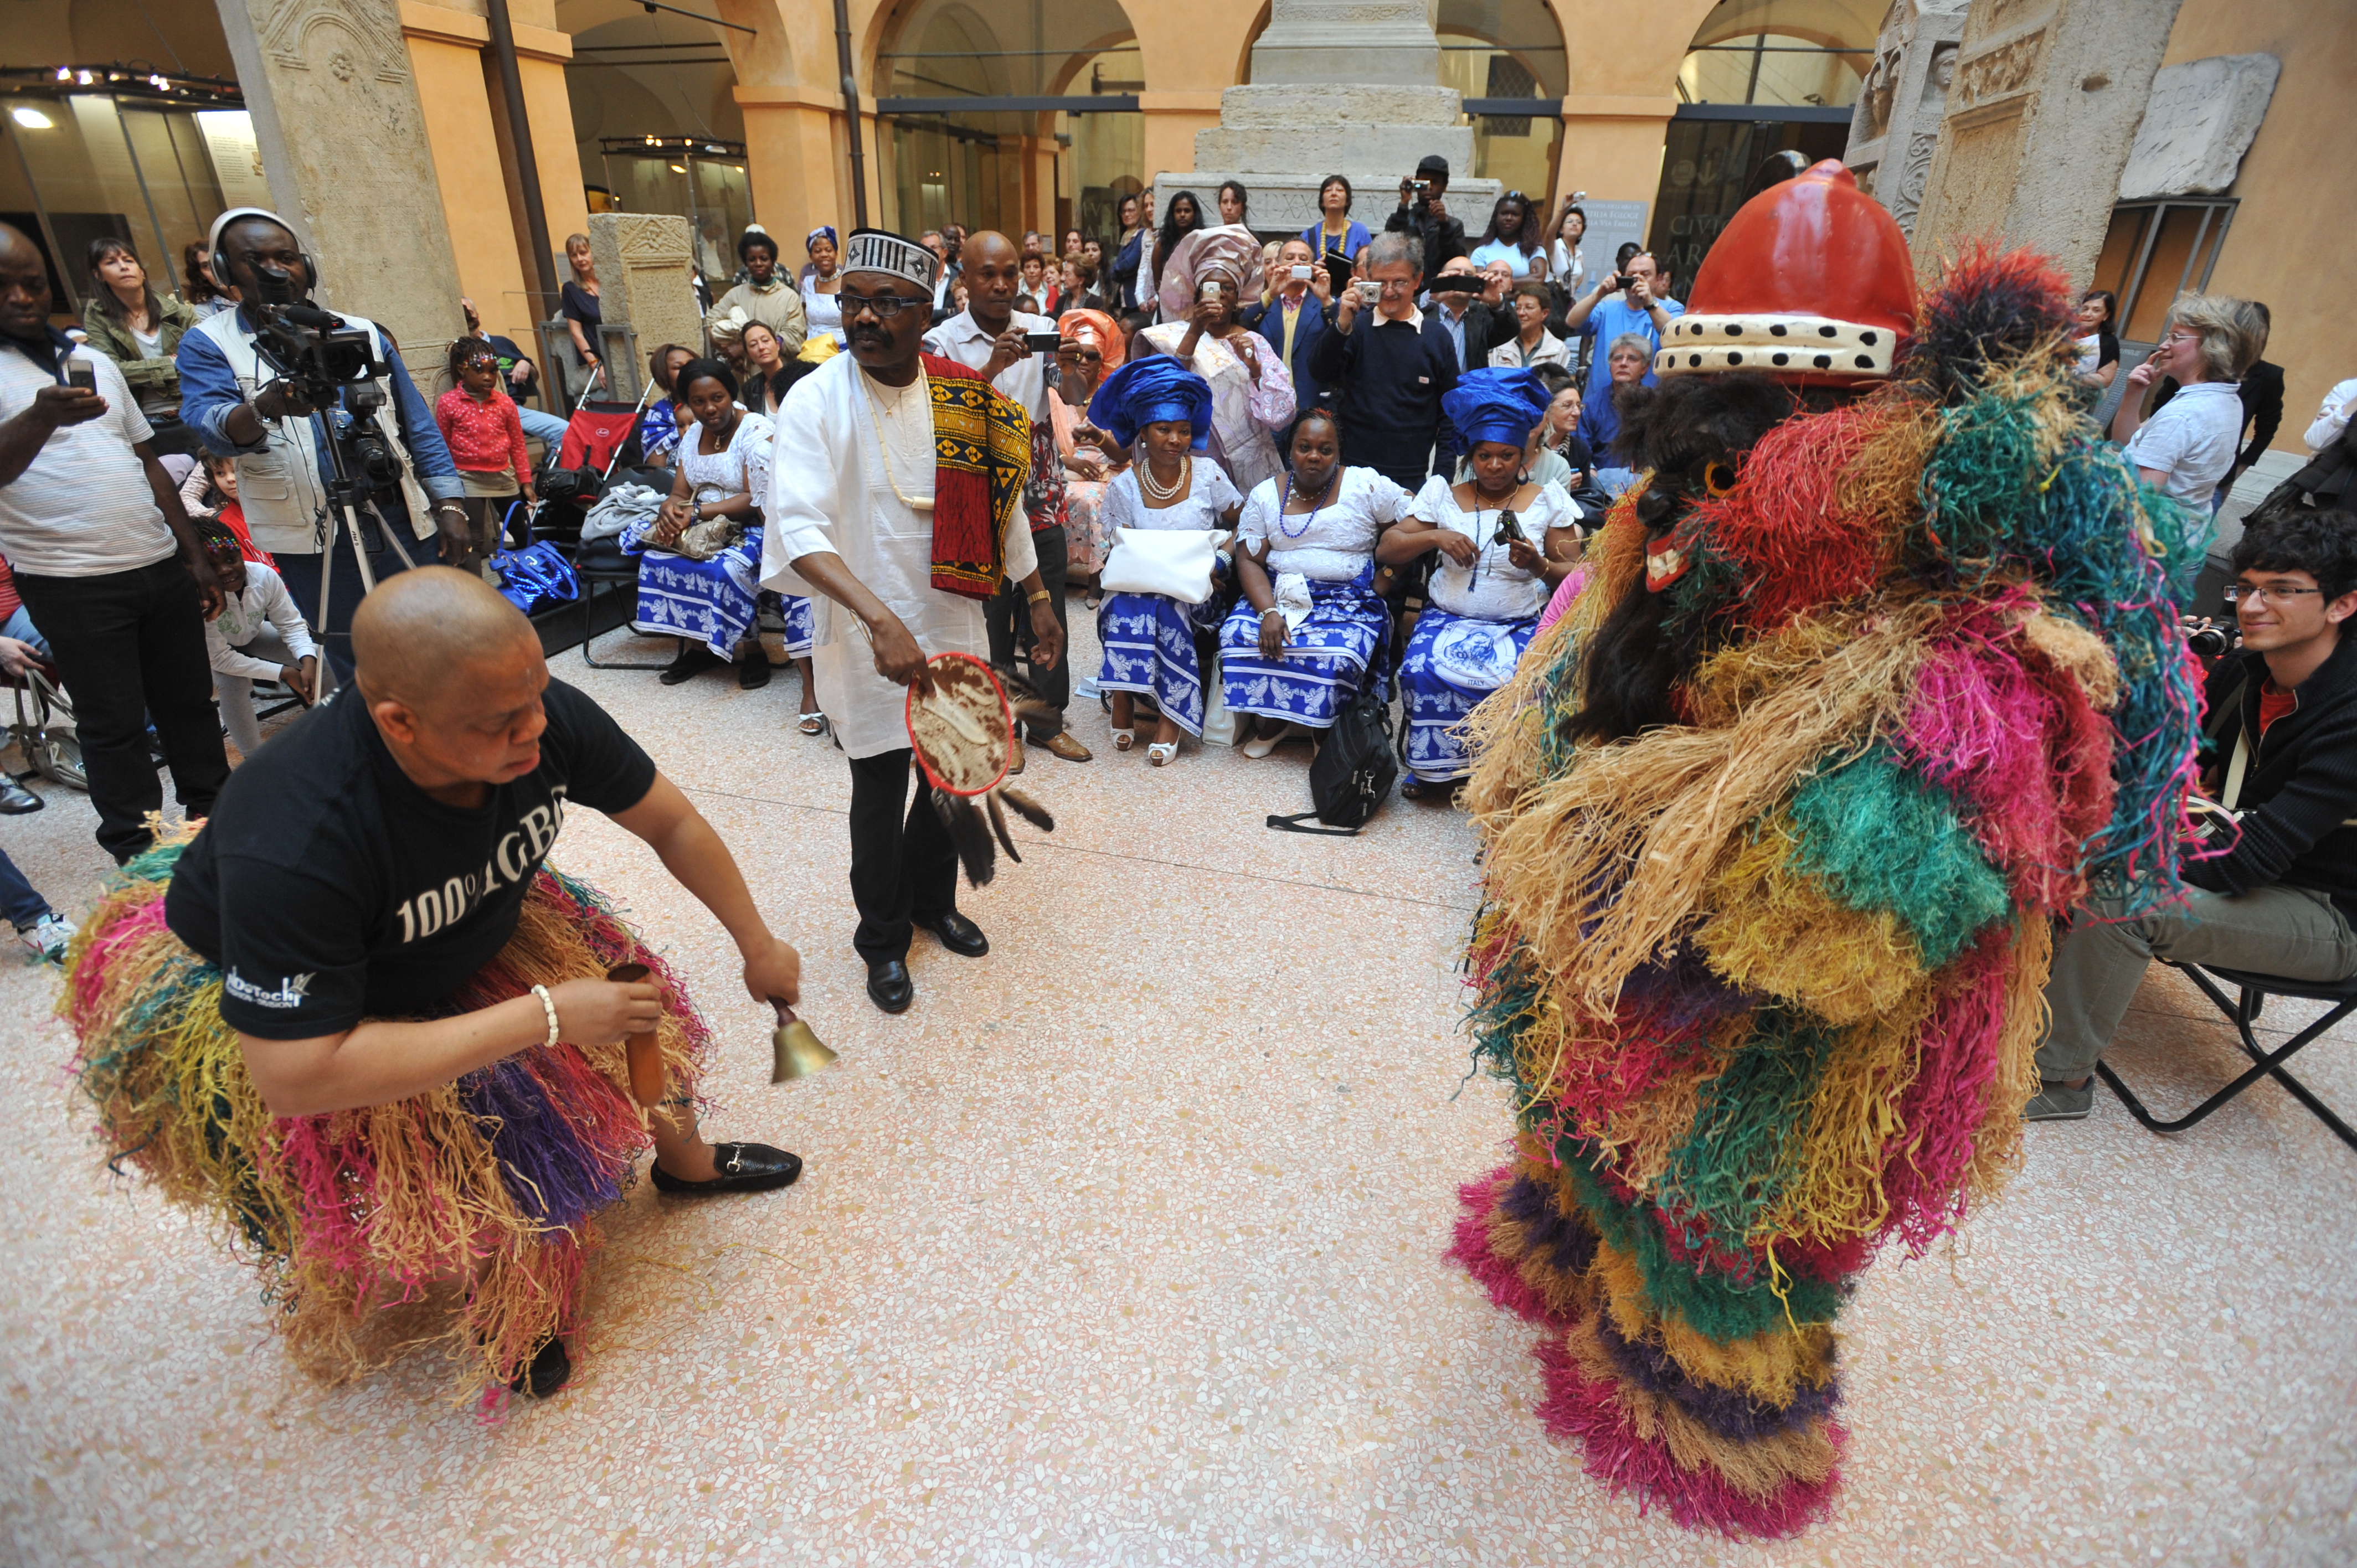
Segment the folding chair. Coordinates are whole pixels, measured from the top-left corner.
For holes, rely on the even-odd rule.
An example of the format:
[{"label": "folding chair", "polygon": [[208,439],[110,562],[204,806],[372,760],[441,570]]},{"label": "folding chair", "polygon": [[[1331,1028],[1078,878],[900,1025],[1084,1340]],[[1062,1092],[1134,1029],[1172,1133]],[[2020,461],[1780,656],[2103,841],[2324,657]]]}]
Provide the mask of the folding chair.
[{"label": "folding chair", "polygon": [[72,710],[53,663],[39,662],[29,665],[22,676],[0,671],[0,686],[14,691],[16,721],[5,727],[8,736],[16,741],[30,770],[48,780],[87,792],[88,788],[77,736],[71,731],[60,732],[50,727],[55,716],[73,717]]},{"label": "folding chair", "polygon": [[[2170,1133],[2191,1128],[2264,1076],[2272,1077],[2352,1149],[2357,1149],[2357,1133],[2281,1065],[2357,1009],[2357,977],[2332,983],[2308,983],[2211,966],[2171,963],[2189,976],[2222,1015],[2235,1024],[2241,1047],[2255,1064],[2188,1113],[2171,1122],[2158,1121],[2105,1060],[2097,1060],[2095,1071],[2141,1124],[2155,1133]],[[2271,1052],[2262,1051],[2251,1029],[2269,994],[2333,1004],[2327,1015]],[[2239,989],[2239,999],[2230,1001],[2216,981]]]}]

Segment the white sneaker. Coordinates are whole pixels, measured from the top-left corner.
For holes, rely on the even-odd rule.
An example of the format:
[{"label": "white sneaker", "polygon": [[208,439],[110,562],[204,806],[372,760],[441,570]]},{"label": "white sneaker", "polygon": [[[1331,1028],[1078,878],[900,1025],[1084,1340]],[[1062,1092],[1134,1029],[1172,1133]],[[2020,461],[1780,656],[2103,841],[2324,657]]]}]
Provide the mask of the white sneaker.
[{"label": "white sneaker", "polygon": [[74,929],[53,912],[18,934],[20,943],[39,961],[61,966]]}]

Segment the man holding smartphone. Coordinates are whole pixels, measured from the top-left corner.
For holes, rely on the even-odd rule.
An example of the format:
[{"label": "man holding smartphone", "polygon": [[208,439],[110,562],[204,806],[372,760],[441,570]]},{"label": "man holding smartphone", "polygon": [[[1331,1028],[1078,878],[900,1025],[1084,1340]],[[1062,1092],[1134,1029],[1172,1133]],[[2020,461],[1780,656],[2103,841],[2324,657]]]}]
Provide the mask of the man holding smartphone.
[{"label": "man holding smartphone", "polygon": [[[1609,345],[1631,331],[1649,338],[1657,351],[1672,318],[1684,314],[1684,306],[1658,291],[1659,279],[1653,257],[1641,252],[1631,256],[1622,271],[1603,277],[1590,292],[1571,305],[1564,316],[1567,330]],[[1598,352],[1593,355],[1585,392],[1588,402],[1609,395],[1610,378],[1608,353]],[[1655,378],[1649,366],[1642,378],[1642,384],[1652,385]]]},{"label": "man holding smartphone", "polygon": [[72,702],[91,800],[99,814],[98,843],[121,864],[152,846],[146,818],[163,805],[145,730],[152,717],[187,817],[208,816],[229,771],[212,696],[203,624],[221,607],[221,588],[154,448],[152,432],[118,367],[48,325],[52,295],[40,251],[17,229],[0,223],[0,344],[15,351],[0,354],[0,547],[14,567],[15,585],[49,647]]},{"label": "man holding smartphone", "polygon": [[[923,349],[978,371],[1002,396],[1020,406],[1031,421],[1033,463],[1024,499],[1040,572],[1058,625],[1068,631],[1065,595],[1068,551],[1061,459],[1056,451],[1047,401],[1047,371],[1060,342],[1052,319],[1013,310],[1013,301],[1022,286],[1021,255],[1006,235],[982,230],[962,241],[968,307],[931,330],[923,338]],[[1088,761],[1092,755],[1060,722],[1071,693],[1067,662],[1060,660],[1049,665],[1031,665],[1031,682],[1055,716],[1055,729],[1043,730],[1039,722],[1029,724],[1029,740],[1067,761]],[[1028,661],[1034,643],[1025,596],[1009,582],[985,606],[992,661],[1012,666],[1019,650]],[[1021,736],[1017,737],[1014,768],[1022,766]]]},{"label": "man holding smartphone", "polygon": [[[1247,308],[1243,321],[1276,351],[1290,371],[1296,393],[1296,419],[1318,404],[1322,395],[1320,384],[1310,370],[1317,344],[1327,330],[1336,296],[1328,269],[1318,258],[1309,242],[1297,236],[1284,242],[1278,259],[1277,291],[1270,305]],[[1290,426],[1277,435],[1277,450],[1289,457]]]}]

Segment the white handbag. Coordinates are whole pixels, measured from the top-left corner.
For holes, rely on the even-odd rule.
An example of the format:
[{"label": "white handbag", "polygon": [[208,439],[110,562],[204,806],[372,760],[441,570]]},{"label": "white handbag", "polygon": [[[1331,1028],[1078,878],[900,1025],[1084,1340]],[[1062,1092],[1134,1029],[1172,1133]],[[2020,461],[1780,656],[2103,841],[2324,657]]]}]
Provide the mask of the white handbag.
[{"label": "white handbag", "polygon": [[1231,535],[1226,531],[1190,529],[1153,530],[1122,527],[1099,577],[1104,592],[1154,594],[1192,606],[1205,602],[1211,596],[1215,557]]}]

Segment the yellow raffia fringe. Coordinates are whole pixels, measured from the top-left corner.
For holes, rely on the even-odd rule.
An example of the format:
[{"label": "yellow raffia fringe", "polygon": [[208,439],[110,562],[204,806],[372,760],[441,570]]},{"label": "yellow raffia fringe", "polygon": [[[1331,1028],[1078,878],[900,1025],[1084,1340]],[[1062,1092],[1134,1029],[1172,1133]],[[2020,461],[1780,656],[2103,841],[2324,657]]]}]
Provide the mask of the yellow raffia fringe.
[{"label": "yellow raffia fringe", "polygon": [[1593,1316],[1575,1322],[1565,1333],[1564,1348],[1588,1379],[1604,1382],[1613,1389],[1615,1401],[1641,1440],[1663,1443],[1680,1469],[1693,1474],[1708,1467],[1746,1496],[1762,1501],[1792,1482],[1816,1486],[1829,1477],[1839,1456],[1823,1418],[1742,1443],[1719,1435],[1674,1402],[1621,1376],[1617,1364],[1603,1345]]},{"label": "yellow raffia fringe", "polygon": [[1821,879],[1794,870],[1798,835],[1785,812],[1770,815],[1726,865],[1703,901],[1711,911],[1695,930],[1695,940],[1715,971],[1738,984],[1792,1002],[1828,1023],[1846,1026],[1886,1014],[1926,978],[1919,945],[1895,911],[1855,911],[1835,902]]},{"label": "yellow raffia fringe", "polygon": [[2107,645],[2091,630],[2072,621],[2040,609],[2023,618],[2017,629],[2017,636],[2050,664],[2074,678],[2092,707],[2106,713],[2116,705],[2122,686],[2116,659]]},{"label": "yellow raffia fringe", "polygon": [[1755,1246],[1772,1240],[1834,1245],[1880,1230],[1890,1212],[1882,1180],[1886,1151],[1904,1132],[1898,1107],[1921,1066],[1921,1030],[1945,988],[1937,975],[1901,996],[1884,1013],[1842,1031],[1825,1064],[1798,1136],[1786,1144],[1779,1200],[1763,1212],[1748,1240]]}]

